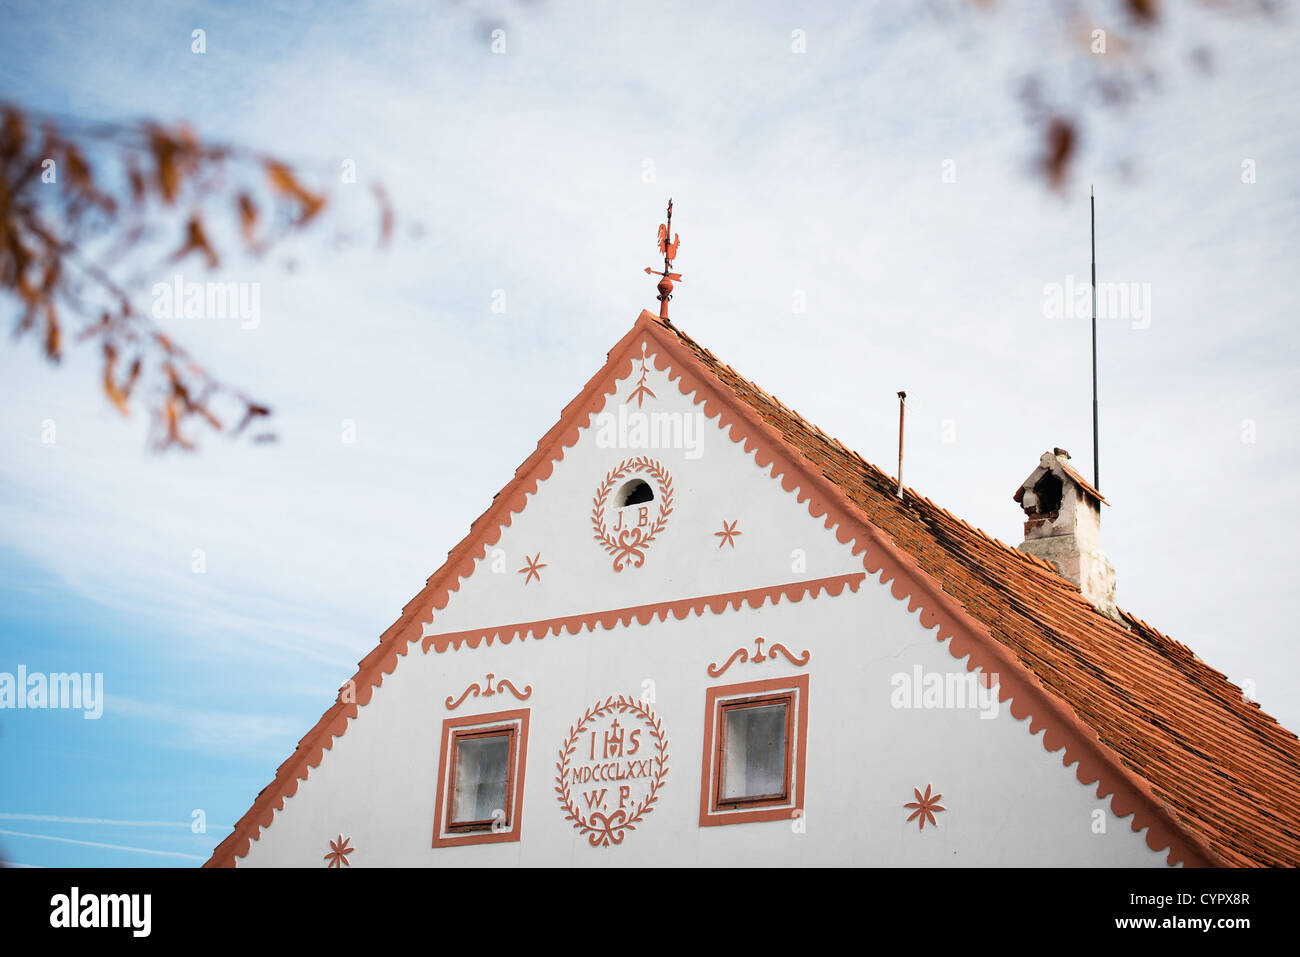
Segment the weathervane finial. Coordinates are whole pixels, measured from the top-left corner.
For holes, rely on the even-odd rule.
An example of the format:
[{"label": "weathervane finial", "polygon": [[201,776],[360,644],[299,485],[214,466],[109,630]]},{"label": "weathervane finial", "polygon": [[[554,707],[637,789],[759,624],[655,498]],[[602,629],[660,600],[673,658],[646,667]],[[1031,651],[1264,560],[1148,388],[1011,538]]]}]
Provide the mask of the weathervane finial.
[{"label": "weathervane finial", "polygon": [[[660,305],[659,317],[668,322],[668,302],[672,297],[674,281],[682,281],[681,275],[671,271],[672,261],[676,256],[679,244],[679,237],[671,232],[672,201],[670,197],[667,208],[667,221],[658,228],[658,247],[664,256],[664,264],[660,280],[657,286]],[[657,271],[647,266],[644,271],[648,274],[653,274]]]}]

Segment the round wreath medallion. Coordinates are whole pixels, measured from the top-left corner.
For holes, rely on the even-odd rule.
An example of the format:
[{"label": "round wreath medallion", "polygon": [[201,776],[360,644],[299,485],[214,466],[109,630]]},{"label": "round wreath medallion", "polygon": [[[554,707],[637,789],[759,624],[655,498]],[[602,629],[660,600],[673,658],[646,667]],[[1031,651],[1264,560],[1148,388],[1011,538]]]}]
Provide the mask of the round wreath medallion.
[{"label": "round wreath medallion", "polygon": [[558,753],[556,792],[566,820],[571,820],[593,847],[618,845],[653,807],[668,770],[668,747],[660,718],[646,705],[631,696],[612,696],[588,709],[573,727]]},{"label": "round wreath medallion", "polygon": [[[613,558],[614,571],[621,572],[626,566],[639,567],[644,564],[646,551],[658,534],[662,532],[673,509],[673,491],[671,475],[659,461],[645,456],[625,460],[608,473],[596,491],[591,519],[595,538]],[[650,505],[625,507],[616,510],[616,519],[612,525],[605,519],[610,497],[620,480],[630,476],[649,476],[658,486],[655,497],[659,506],[655,519],[650,518]]]}]

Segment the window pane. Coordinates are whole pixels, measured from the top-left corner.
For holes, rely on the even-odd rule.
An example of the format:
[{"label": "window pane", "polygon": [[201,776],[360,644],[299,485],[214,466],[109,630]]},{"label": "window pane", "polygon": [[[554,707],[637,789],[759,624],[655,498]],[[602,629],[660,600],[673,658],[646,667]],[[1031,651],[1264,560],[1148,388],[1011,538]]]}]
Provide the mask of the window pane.
[{"label": "window pane", "polygon": [[500,734],[480,737],[462,737],[456,740],[456,759],[451,822],[456,823],[491,820],[495,810],[505,811],[509,755],[509,734]]},{"label": "window pane", "polygon": [[724,747],[721,797],[723,801],[782,794],[785,786],[786,718],[787,706],[785,702],[751,707],[724,708]]}]

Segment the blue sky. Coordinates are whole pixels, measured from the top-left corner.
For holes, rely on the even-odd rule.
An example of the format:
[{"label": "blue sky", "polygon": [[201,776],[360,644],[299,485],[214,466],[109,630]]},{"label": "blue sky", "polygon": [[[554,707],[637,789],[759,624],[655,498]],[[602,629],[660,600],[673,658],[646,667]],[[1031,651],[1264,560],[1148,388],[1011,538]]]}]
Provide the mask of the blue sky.
[{"label": "blue sky", "polygon": [[[86,119],[188,119],[202,134],[271,151],[328,180],[350,158],[364,181],[382,181],[400,214],[390,249],[301,247],[298,268],[232,261],[214,278],[187,264],[185,276],[261,283],[262,323],[172,319],[168,331],[214,368],[275,408],[280,443],[257,447],[210,439],[194,457],[148,453],[144,417],[119,418],[98,393],[93,355],[76,353],[54,370],[27,339],[0,347],[0,672],[103,672],[107,704],[98,721],[73,712],[0,712],[0,853],[22,865],[189,865],[205,859],[366,654],[653,297],[654,231],[671,194],[682,242],[674,320],[696,340],[873,462],[893,471],[898,389],[909,391],[907,484],[1001,540],[1019,543],[1022,518],[1010,496],[1044,450],[1063,445],[1090,472],[1088,322],[1045,317],[1043,286],[1088,274],[1088,183],[1097,184],[1100,278],[1150,285],[1150,321],[1101,323],[1103,544],[1118,573],[1120,605],[1192,648],[1292,729],[1300,728],[1300,674],[1292,552],[1300,521],[1290,504],[1300,454],[1292,277],[1300,243],[1300,62],[1295,9],[1267,23],[1168,3],[1160,29],[1148,37],[1124,24],[1111,3],[1085,4],[1069,29],[1034,3],[938,3],[942,20],[905,5],[679,4],[461,3],[4,4],[0,34],[0,98]],[[1110,28],[1108,71],[1158,67],[1159,84],[1125,109],[1086,109],[1081,149],[1066,190],[1052,193],[1031,165],[1037,145],[1015,90],[1032,68],[1060,102],[1078,102],[1101,66],[1078,39],[1095,21]],[[359,187],[333,188],[341,221],[366,224],[373,211]],[[1209,46],[1212,70],[1194,70],[1189,52]],[[191,30],[206,30],[207,53],[191,53]],[[505,29],[506,53],[491,53],[491,30]],[[357,442],[340,441],[341,421],[355,422]],[[194,810],[205,812],[207,833],[191,832]]]}]

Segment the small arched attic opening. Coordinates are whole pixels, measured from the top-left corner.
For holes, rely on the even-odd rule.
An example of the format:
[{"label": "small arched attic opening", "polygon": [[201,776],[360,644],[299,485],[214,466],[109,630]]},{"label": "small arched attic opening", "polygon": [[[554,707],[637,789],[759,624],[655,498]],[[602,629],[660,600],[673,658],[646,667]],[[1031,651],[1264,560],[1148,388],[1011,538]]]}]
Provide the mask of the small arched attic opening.
[{"label": "small arched attic opening", "polygon": [[632,479],[625,483],[617,492],[614,501],[617,508],[650,502],[654,500],[653,490],[648,483],[640,479]]}]

